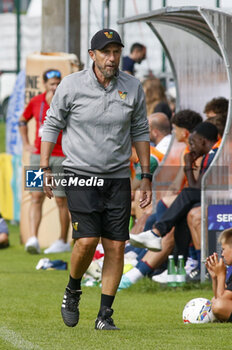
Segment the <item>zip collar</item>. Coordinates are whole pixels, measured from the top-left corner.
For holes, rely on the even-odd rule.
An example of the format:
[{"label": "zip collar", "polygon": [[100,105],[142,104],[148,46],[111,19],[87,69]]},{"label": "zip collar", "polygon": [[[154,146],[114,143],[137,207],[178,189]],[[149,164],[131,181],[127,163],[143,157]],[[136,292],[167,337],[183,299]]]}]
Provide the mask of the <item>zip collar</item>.
[{"label": "zip collar", "polygon": [[93,81],[95,85],[106,91],[111,91],[114,87],[116,84],[119,77],[120,72],[119,69],[117,71],[115,75],[111,80],[109,84],[106,88],[100,83],[99,82],[94,72],[94,62],[91,67],[88,70],[91,80],[92,81]]}]

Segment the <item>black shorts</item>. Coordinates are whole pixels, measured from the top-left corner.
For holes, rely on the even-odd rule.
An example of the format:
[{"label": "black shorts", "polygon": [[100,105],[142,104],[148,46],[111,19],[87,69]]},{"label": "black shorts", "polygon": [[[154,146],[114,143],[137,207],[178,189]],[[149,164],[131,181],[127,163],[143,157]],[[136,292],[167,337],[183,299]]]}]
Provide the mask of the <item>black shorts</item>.
[{"label": "black shorts", "polygon": [[[75,239],[85,237],[104,237],[112,240],[125,241],[129,239],[129,224],[131,209],[131,197],[130,178],[113,179],[103,179],[103,186],[96,186],[97,178],[93,176],[92,186],[83,185],[83,181],[89,180],[89,185],[91,177],[75,174],[75,177],[78,178],[78,183],[76,183],[71,186],[66,186],[66,193],[69,210],[71,214],[73,229],[73,238]],[[67,183],[71,175],[66,173]],[[82,181],[82,186],[78,185],[80,180]]]}]

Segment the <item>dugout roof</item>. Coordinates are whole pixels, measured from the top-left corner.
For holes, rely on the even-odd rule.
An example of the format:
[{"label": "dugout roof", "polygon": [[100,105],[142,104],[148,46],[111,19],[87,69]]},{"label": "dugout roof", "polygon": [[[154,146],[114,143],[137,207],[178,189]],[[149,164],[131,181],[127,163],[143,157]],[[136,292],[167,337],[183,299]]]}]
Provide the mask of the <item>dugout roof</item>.
[{"label": "dugout roof", "polygon": [[[207,216],[208,206],[214,204],[221,204],[228,205],[232,204],[232,140],[231,125],[232,113],[231,109],[232,81],[232,72],[231,68],[232,60],[232,42],[231,38],[232,28],[232,13],[226,12],[215,8],[193,7],[167,7],[147,13],[131,17],[120,19],[118,24],[128,24],[134,22],[144,22],[151,28],[151,34],[156,36],[162,45],[170,64],[175,82],[177,93],[177,109],[190,108],[199,112],[203,115],[203,110],[206,103],[210,100],[215,97],[223,96],[229,98],[229,109],[226,127],[220,148],[212,164],[202,179],[202,259],[204,259],[208,253],[207,236],[208,231],[207,222]],[[156,173],[156,181],[164,171],[161,167],[158,176]]]}]

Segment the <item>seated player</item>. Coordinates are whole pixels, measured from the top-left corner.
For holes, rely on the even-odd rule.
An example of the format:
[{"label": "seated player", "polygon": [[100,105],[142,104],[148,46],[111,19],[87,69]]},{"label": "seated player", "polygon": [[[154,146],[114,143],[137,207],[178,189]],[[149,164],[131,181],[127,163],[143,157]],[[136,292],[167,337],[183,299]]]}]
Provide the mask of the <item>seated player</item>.
[{"label": "seated player", "polygon": [[[196,206],[190,210],[187,216],[187,220],[189,228],[191,233],[192,239],[196,252],[198,263],[198,264],[187,276],[187,281],[191,282],[200,281],[201,254],[200,252],[201,246],[201,209],[200,205]],[[226,122],[226,118],[222,115],[218,115],[218,116],[208,118],[208,120],[207,121],[213,124],[217,127],[218,131],[218,140],[214,146],[212,147],[216,149],[220,146],[225,127]]]},{"label": "seated player", "polygon": [[[155,113],[148,116],[149,127],[150,135],[150,143],[151,141],[150,150],[150,173],[153,174],[158,166],[162,160],[168,149],[172,138],[171,133],[171,125],[169,120],[167,116],[163,113]],[[141,170],[140,163],[136,162],[135,165],[136,171],[136,175],[132,183],[132,191],[138,189],[140,185],[141,179]]]},{"label": "seated player", "polygon": [[218,98],[214,98],[211,100],[205,105],[204,112],[205,113],[207,118],[215,117],[216,116],[220,115],[226,118],[227,116],[229,100],[223,97],[216,97]]},{"label": "seated player", "polygon": [[[170,206],[176,198],[181,189],[187,185],[187,179],[184,172],[184,158],[185,154],[189,153],[189,144],[188,140],[190,134],[199,123],[202,122],[202,117],[197,113],[191,110],[182,110],[175,114],[171,121],[176,138],[178,142],[183,142],[187,145],[183,153],[180,157],[181,159],[180,161],[181,165],[176,177],[172,183],[167,190],[167,192],[158,203],[159,213],[154,213],[149,218],[149,222],[146,223],[145,227],[145,231],[151,229],[153,225],[157,220],[157,214],[158,214],[159,218]],[[199,174],[194,170],[194,176],[197,176]],[[141,230],[137,232],[132,231],[132,233],[137,233],[141,232]]]},{"label": "seated player", "polygon": [[212,285],[214,296],[212,300],[212,309],[214,314],[218,320],[226,322],[232,322],[232,276],[231,274],[226,282],[226,265],[232,266],[232,229],[228,229],[223,231],[220,235],[218,240],[222,247],[222,252],[221,257],[219,260],[217,252],[208,257],[206,261],[206,267],[212,279]]},{"label": "seated player", "polygon": [[[172,138],[171,131],[171,126],[170,122],[168,118],[165,114],[161,113],[155,113],[148,116],[150,136],[150,143],[151,141],[150,150],[150,173],[153,174],[161,162],[169,147]],[[132,208],[134,212],[135,217],[138,221],[141,217],[144,227],[144,221],[143,217],[145,216],[146,221],[147,216],[151,214],[152,209],[150,205],[145,211],[138,205],[140,194],[139,188],[141,181],[141,168],[140,164],[137,160],[133,157],[135,165],[135,175],[131,183],[131,187],[134,199],[132,203]],[[139,221],[136,226],[141,225]],[[137,231],[140,232],[141,230]]]},{"label": "seated player", "polygon": [[[185,155],[185,166],[184,170],[188,180],[189,187],[183,189],[172,204],[163,215],[160,221],[155,223],[153,230],[146,231],[138,235],[130,234],[130,240],[133,245],[146,248],[155,251],[161,251],[161,238],[168,234],[173,227],[181,220],[186,217],[187,214],[193,206],[201,201],[201,178],[211,163],[216,153],[217,149],[212,149],[217,140],[218,132],[216,126],[207,122],[203,122],[198,125],[190,136],[189,140],[190,152]],[[194,178],[193,170],[195,160],[203,155],[200,172],[200,173],[197,179]]]},{"label": "seated player", "polygon": [[[187,179],[183,171],[184,165],[184,155],[189,152],[189,146],[188,139],[190,134],[199,123],[202,122],[202,117],[197,113],[191,110],[183,110],[175,114],[171,121],[177,142],[183,142],[187,145],[181,157],[181,166],[176,178],[172,184],[171,188],[168,189],[168,195],[164,197],[157,203],[156,212],[149,217],[145,225],[138,233],[144,230],[151,230],[155,222],[160,220],[162,216],[175,199],[183,186],[187,184]],[[123,275],[120,284],[120,289],[128,288],[131,285],[155,269],[159,268],[161,264],[165,262],[168,256],[172,252],[174,245],[174,240],[173,229],[171,232],[164,237],[162,244],[163,248],[161,252],[150,251],[143,253],[139,253],[137,265],[130,271]],[[126,251],[133,250],[133,247],[127,247]],[[132,228],[131,233],[136,233]]]}]

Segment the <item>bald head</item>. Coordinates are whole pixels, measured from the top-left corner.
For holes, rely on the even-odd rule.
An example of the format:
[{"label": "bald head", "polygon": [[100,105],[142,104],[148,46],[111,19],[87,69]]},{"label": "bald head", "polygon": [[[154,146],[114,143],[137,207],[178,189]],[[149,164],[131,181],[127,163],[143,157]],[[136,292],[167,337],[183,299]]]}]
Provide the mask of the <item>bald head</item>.
[{"label": "bald head", "polygon": [[170,134],[171,130],[171,125],[169,119],[166,115],[167,114],[162,113],[158,112],[160,113],[155,113],[148,116],[149,126],[150,126],[150,130],[157,129],[161,132],[163,136]]},{"label": "bald head", "polygon": [[148,116],[149,127],[150,131],[150,140],[156,144],[157,144],[167,135],[171,133],[171,125],[168,117],[163,113],[162,113],[158,112],[160,113],[155,113]]}]

